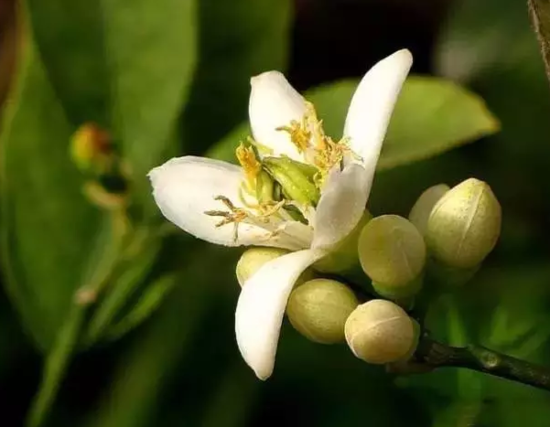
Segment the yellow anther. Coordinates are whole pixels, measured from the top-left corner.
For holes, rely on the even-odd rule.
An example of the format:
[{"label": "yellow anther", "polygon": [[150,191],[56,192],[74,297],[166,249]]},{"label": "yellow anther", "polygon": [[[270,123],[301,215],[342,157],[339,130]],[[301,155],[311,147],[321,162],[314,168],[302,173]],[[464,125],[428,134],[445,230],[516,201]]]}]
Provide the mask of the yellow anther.
[{"label": "yellow anther", "polygon": [[289,125],[278,128],[278,130],[286,131],[290,135],[290,139],[300,152],[305,154],[306,159],[318,169],[318,173],[315,179],[318,188],[322,185],[326,176],[331,169],[342,161],[346,153],[351,152],[345,139],[335,142],[325,134],[322,121],[318,117],[313,104],[306,101],[306,111],[301,121],[292,121]]},{"label": "yellow anther", "polygon": [[238,160],[242,167],[249,185],[254,187],[256,178],[258,174],[261,170],[261,163],[257,160],[256,155],[254,149],[250,146],[246,147],[242,142],[236,150],[236,156]]},{"label": "yellow anther", "polygon": [[310,142],[311,138],[311,133],[308,129],[304,119],[302,122],[295,121],[291,121],[290,125],[277,128],[278,131],[282,131],[287,132],[290,136],[291,141],[298,149],[302,153],[306,151],[309,147]]},{"label": "yellow anther", "polygon": [[317,176],[315,177],[315,181],[318,187],[321,187],[326,177],[332,168],[342,162],[345,154],[348,153],[353,153],[347,144],[347,140],[345,138],[335,143],[330,137],[324,137],[324,150],[315,150],[314,162],[319,171]]},{"label": "yellow anther", "polygon": [[312,138],[312,145],[315,150],[326,150],[326,137],[323,129],[322,120],[319,120],[314,106],[311,102],[306,101],[306,112],[303,119],[303,126],[310,129],[310,134]]}]

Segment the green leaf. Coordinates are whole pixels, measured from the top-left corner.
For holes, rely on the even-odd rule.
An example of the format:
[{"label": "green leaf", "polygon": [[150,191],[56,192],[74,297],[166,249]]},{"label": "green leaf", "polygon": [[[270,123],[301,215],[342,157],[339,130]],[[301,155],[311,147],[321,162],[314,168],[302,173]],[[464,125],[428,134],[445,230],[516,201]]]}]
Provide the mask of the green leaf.
[{"label": "green leaf", "polygon": [[249,79],[253,76],[272,69],[285,71],[287,66],[292,17],[290,0],[235,0],[228,2],[216,0],[200,0],[199,5],[200,33],[199,38],[199,63],[190,100],[184,115],[183,130],[186,149],[193,153],[203,153],[206,148],[219,140],[237,125],[247,118],[248,100],[250,89]]},{"label": "green leaf", "polygon": [[[548,299],[550,289],[546,286],[549,270],[545,263],[532,262],[483,269],[466,286],[446,295],[431,305],[426,327],[439,340],[458,346],[470,343],[477,343],[492,349],[539,364],[547,363],[550,344],[549,328],[550,314]],[[468,420],[476,425],[507,426],[516,426],[521,418],[529,419],[530,425],[543,426],[547,421],[550,411],[550,397],[548,393],[522,384],[463,369],[443,368],[424,376],[411,377],[400,381],[416,390],[423,401],[433,410],[435,426],[460,425]]]},{"label": "green leaf", "polygon": [[140,324],[152,314],[160,305],[166,296],[172,289],[175,284],[176,276],[164,276],[152,283],[148,285],[144,291],[128,313],[117,323],[111,326],[106,335],[109,340],[115,340],[122,336]]},{"label": "green leaf", "polygon": [[[497,121],[479,97],[465,89],[445,79],[429,77],[411,76],[407,80],[403,88],[391,120],[378,165],[379,171],[429,158],[497,131],[499,126]],[[305,97],[314,104],[323,123],[327,134],[337,138],[341,137],[349,103],[358,83],[356,80],[346,80],[316,88],[306,93]],[[212,157],[228,161],[234,161],[234,151],[239,141],[244,139],[250,133],[248,124],[243,124],[231,132],[212,148],[208,155]]]},{"label": "green leaf", "polygon": [[87,0],[56,0],[46,3],[39,0],[28,0],[32,23],[47,72],[72,124],[77,126],[85,122],[95,121],[106,128],[121,145],[123,156],[130,164],[139,196],[149,201],[148,183],[145,174],[167,156],[167,151],[175,152],[176,148],[173,133],[189,89],[195,63],[196,51],[195,0],[117,0],[113,1]]},{"label": "green leaf", "polygon": [[[82,195],[83,178],[72,163],[68,153],[70,136],[81,123],[93,121],[105,127],[121,145],[122,154],[133,174],[134,202],[141,199],[155,218],[159,211],[152,205],[146,172],[161,161],[167,150],[175,148],[175,126],[185,100],[195,61],[194,1],[163,0],[161,4],[143,0],[131,2],[121,0],[112,2],[56,0],[46,6],[43,2],[28,0],[23,52],[16,87],[6,117],[2,139],[3,230],[2,253],[8,291],[35,340],[45,349],[50,347],[80,287],[100,287],[98,280],[88,284],[88,277],[101,277],[100,282],[106,279],[117,260],[113,235],[108,231],[106,238],[98,243],[95,255],[94,243],[103,230],[102,213]],[[148,256],[153,259],[157,255],[149,251]],[[150,216],[139,216],[147,222]],[[112,254],[105,264],[104,257]]]},{"label": "green leaf", "polygon": [[[435,156],[456,147],[497,131],[498,123],[479,97],[465,89],[447,80],[430,77],[412,76],[407,79],[393,113],[378,165],[379,170],[389,169]],[[306,97],[315,105],[329,135],[340,138],[349,103],[357,85],[358,81],[342,81],[315,89],[307,93]]]},{"label": "green leaf", "polygon": [[[550,122],[547,118],[550,107],[550,94],[542,60],[533,32],[526,19],[526,1],[476,0],[463,0],[454,4],[449,8],[447,21],[439,35],[435,48],[436,72],[477,88],[492,110],[506,127],[506,131],[496,135],[491,141],[499,149],[487,150],[484,154],[485,164],[479,166],[486,180],[494,183],[502,203],[509,197],[511,204],[503,207],[510,217],[511,210],[518,211],[525,210],[525,221],[532,223],[530,200],[520,204],[513,200],[515,194],[525,194],[526,189],[536,189],[541,193],[534,196],[533,200],[548,199],[550,186],[539,186],[541,176],[548,176],[548,166],[546,160],[550,155],[550,146],[545,138],[550,132]],[[511,163],[522,178],[511,184],[508,180]],[[487,16],[491,16],[491,25],[487,25]]]},{"label": "green leaf", "polygon": [[[161,247],[161,240],[158,235],[152,234],[145,228],[137,230],[128,246],[132,251],[123,255],[124,257],[113,276],[113,280],[97,302],[88,324],[85,341],[88,346],[104,338],[108,330],[125,307],[130,304],[136,290],[142,283],[152,269]],[[145,292],[150,292],[146,287]],[[140,321],[146,317],[140,317]]]},{"label": "green leaf", "polygon": [[81,192],[82,180],[79,173],[69,160],[68,147],[72,129],[47,79],[44,68],[29,35],[23,49],[16,86],[5,119],[1,141],[2,181],[2,262],[8,294],[19,311],[27,328],[43,349],[49,347],[71,304],[76,290],[82,283],[92,250],[89,243],[94,241],[100,227],[101,213],[87,202]]}]

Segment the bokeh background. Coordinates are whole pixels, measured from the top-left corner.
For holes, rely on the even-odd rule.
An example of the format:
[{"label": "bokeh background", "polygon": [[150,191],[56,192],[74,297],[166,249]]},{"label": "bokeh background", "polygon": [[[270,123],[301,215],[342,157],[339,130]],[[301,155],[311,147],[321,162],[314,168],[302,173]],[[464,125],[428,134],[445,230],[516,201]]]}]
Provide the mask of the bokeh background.
[{"label": "bokeh background", "polygon": [[[500,133],[446,152],[439,156],[377,174],[370,203],[372,212],[406,214],[418,196],[426,187],[443,182],[453,185],[473,175],[488,182],[503,205],[504,219],[501,241],[472,283],[432,307],[432,328],[442,339],[457,344],[473,341],[550,366],[550,243],[550,93],[538,47],[524,2],[515,0],[198,0],[195,19],[187,19],[183,0],[98,2],[29,0],[17,9],[13,0],[0,0],[0,100],[6,113],[13,104],[18,80],[24,75],[25,47],[34,39],[45,73],[46,77],[68,116],[67,137],[83,122],[109,123],[105,91],[122,89],[104,83],[108,74],[126,61],[145,69],[153,64],[177,63],[195,48],[194,68],[173,67],[171,72],[188,72],[193,83],[184,89],[175,86],[167,91],[183,104],[174,123],[172,152],[204,154],[247,119],[248,77],[268,69],[281,69],[299,90],[361,75],[377,60],[404,46],[415,55],[413,73],[447,77],[479,94],[502,124]],[[474,373],[451,369],[399,380],[354,358],[345,346],[321,346],[307,341],[285,323],[274,376],[262,384],[240,358],[234,337],[233,313],[239,290],[233,270],[241,250],[214,247],[176,232],[163,239],[141,286],[146,289],[149,279],[171,270],[177,282],[153,313],[124,336],[85,346],[71,359],[46,425],[100,427],[190,426],[471,426],[550,426],[550,398],[543,392]],[[19,230],[19,224],[6,220],[9,206],[2,211],[3,260],[0,296],[0,426],[21,426],[41,379],[45,350],[54,333],[41,340],[32,328],[56,329],[72,294],[55,284],[57,278],[40,272],[70,272],[76,258],[44,258],[48,265],[36,273],[23,274],[31,283],[21,292],[13,289],[14,257],[23,254],[16,271],[33,270],[27,260],[55,250],[57,243],[40,224],[54,218],[42,189],[30,190],[26,204],[19,204],[35,227]],[[43,133],[40,118],[23,121],[19,128],[30,129],[24,141],[40,138],[40,151],[2,130],[11,149],[2,151],[4,189],[0,202],[10,205],[10,193],[25,194],[29,181],[12,173],[16,168],[35,170],[41,183],[60,171],[46,168],[58,146],[68,152],[68,140]],[[83,227],[89,230],[70,241],[72,253],[89,253],[97,219],[93,214],[79,218],[78,206],[71,217],[59,217],[52,229]],[[153,39],[163,47],[152,53],[149,45],[124,40],[124,25],[148,33],[149,15],[165,22],[166,36],[161,32]],[[131,58],[107,60],[105,68],[91,53],[102,50],[98,22],[106,27],[104,38]],[[29,310],[61,300],[46,321],[29,322]],[[31,117],[55,117],[45,102],[26,113]],[[175,44],[181,26],[196,35],[195,43]],[[36,83],[27,96],[40,102],[42,86]],[[140,134],[132,138],[143,143],[152,137]],[[117,108],[128,107],[134,100],[124,99]],[[138,145],[128,149],[140,159]],[[34,301],[30,308],[24,308],[27,299]],[[125,81],[136,77],[129,71]],[[151,198],[144,189],[140,197]]]}]

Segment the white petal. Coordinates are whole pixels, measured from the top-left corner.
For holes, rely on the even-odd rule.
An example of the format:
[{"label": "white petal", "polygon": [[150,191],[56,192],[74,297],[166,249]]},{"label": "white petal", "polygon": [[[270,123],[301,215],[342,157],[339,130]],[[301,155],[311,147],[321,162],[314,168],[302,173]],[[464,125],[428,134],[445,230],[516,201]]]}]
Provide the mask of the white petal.
[{"label": "white petal", "polygon": [[403,49],[382,60],[373,66],[362,79],[351,101],[346,120],[344,132],[344,136],[350,138],[350,146],[355,153],[362,157],[365,167],[374,173],[382,145],[394,106],[397,100],[399,93],[412,64],[412,56],[409,50]]},{"label": "white petal", "polygon": [[343,171],[335,169],[331,172],[324,186],[316,211],[314,227],[314,236],[312,247],[316,249],[321,248],[329,250],[349,234],[359,221],[364,211],[372,183],[372,175],[360,164],[353,163],[346,166]]},{"label": "white petal", "polygon": [[253,135],[256,141],[272,150],[274,155],[286,155],[298,161],[302,160],[302,156],[296,147],[291,141],[287,132],[275,130],[279,127],[289,125],[291,121],[301,121],[306,111],[305,100],[289,83],[281,72],[275,71],[270,71],[251,78],[251,92],[249,104],[249,117]]},{"label": "white petal", "polygon": [[217,196],[221,195],[226,197],[239,207],[239,188],[243,178],[241,168],[221,161],[190,156],[171,159],[159,167],[152,170],[149,174],[153,188],[153,195],[158,206],[165,217],[183,230],[199,238],[213,243],[230,246],[249,245],[260,245],[296,249],[296,245],[292,245],[280,235],[275,239],[270,239],[271,233],[263,228],[254,225],[241,223],[238,227],[238,240],[235,241],[234,224],[229,224],[219,227],[215,226],[222,218],[209,216],[204,213],[211,210],[228,211],[227,207],[220,201],[213,199]]},{"label": "white petal", "polygon": [[244,359],[260,379],[265,380],[272,374],[280,330],[288,298],[296,280],[305,269],[325,255],[325,251],[304,250],[285,255],[267,263],[251,278],[243,285],[236,309],[236,319],[235,328],[238,345]]}]

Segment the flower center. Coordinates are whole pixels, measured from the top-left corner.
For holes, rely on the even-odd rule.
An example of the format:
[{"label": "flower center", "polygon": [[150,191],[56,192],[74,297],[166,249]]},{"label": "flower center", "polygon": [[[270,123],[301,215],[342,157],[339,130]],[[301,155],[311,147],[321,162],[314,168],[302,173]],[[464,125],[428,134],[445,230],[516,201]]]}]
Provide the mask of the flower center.
[{"label": "flower center", "polygon": [[[280,232],[282,224],[288,221],[298,221],[307,225],[320,196],[321,189],[330,171],[335,167],[341,167],[346,154],[358,157],[349,147],[346,138],[336,142],[324,134],[322,123],[318,118],[313,104],[307,102],[305,114],[301,121],[293,121],[288,125],[276,129],[288,133],[292,142],[303,156],[304,162],[295,161],[286,156],[274,157],[272,150],[249,137],[247,146],[242,141],[235,153],[244,173],[244,178],[239,191],[239,208],[223,194],[214,198],[223,203],[228,210],[210,210],[204,214],[221,218],[216,227],[233,223],[235,227],[235,240],[238,240],[238,226],[242,223],[259,225],[275,234]],[[264,156],[260,158],[259,151]]]},{"label": "flower center", "polygon": [[318,188],[322,187],[327,176],[332,168],[342,163],[345,154],[349,154],[358,157],[348,146],[348,141],[345,137],[336,142],[325,134],[322,124],[322,120],[318,119],[316,111],[312,103],[306,101],[306,112],[301,121],[292,121],[289,125],[278,128],[278,130],[287,132],[289,134],[291,141],[303,155],[306,161],[316,167],[318,171],[315,178],[315,182]]}]

